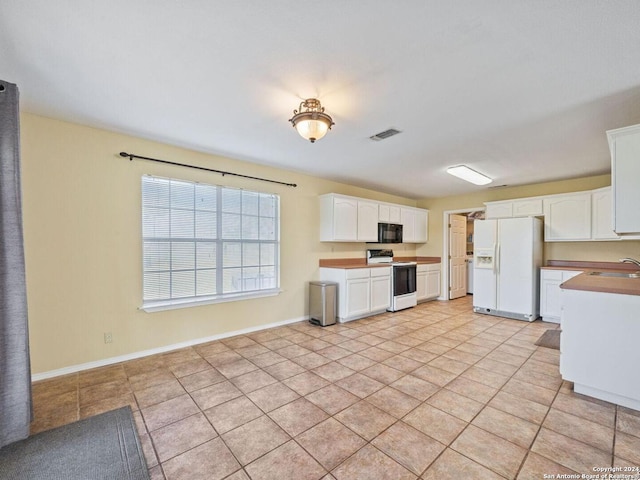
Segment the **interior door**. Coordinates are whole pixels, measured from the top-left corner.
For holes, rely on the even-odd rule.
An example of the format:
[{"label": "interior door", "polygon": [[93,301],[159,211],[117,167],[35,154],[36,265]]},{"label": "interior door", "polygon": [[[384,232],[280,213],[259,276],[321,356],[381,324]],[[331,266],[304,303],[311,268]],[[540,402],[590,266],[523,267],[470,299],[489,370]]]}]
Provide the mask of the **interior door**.
[{"label": "interior door", "polygon": [[460,215],[449,215],[449,280],[450,284],[449,293],[449,299],[459,298],[466,295],[467,289],[466,281],[467,279],[466,262],[467,258],[466,251],[466,229],[467,221],[466,216]]}]

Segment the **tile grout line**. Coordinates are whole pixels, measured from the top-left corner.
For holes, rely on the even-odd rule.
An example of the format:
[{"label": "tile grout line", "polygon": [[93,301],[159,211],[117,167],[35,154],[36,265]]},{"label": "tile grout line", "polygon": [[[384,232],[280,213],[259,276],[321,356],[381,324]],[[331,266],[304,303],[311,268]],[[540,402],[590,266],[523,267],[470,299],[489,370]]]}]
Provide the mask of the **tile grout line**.
[{"label": "tile grout line", "polygon": [[[475,463],[479,464],[483,466],[482,464],[462,453],[457,450],[453,449],[451,446],[468,428],[479,414],[487,407],[490,401],[502,391],[502,387],[511,379],[512,379],[515,374],[521,369],[521,365],[505,382],[488,401],[484,403],[483,408],[478,411],[474,416],[467,424],[446,447],[433,461],[421,475],[423,475],[442,455],[448,448],[450,448],[457,453],[461,455]],[[518,330],[508,337],[484,356],[483,359],[492,352],[494,351],[502,345],[503,345],[509,340],[522,331],[527,326],[524,326]],[[488,432],[480,427],[475,428],[479,428],[486,432],[511,443],[513,443],[508,440],[501,437],[491,432]],[[501,477],[505,478],[503,475],[495,471],[493,468],[484,466],[487,468]],[[496,325],[492,325],[494,326],[489,327],[482,332],[470,338],[473,338],[480,334],[485,332],[491,328]],[[533,350],[526,359],[530,359],[533,353],[538,350]],[[449,384],[456,379],[453,379],[441,388],[445,388]],[[524,461],[528,455],[529,449],[527,449],[527,454],[523,458],[522,464]],[[515,479],[520,469],[519,468],[514,477]],[[457,378],[465,372],[461,372],[461,373]],[[476,364],[474,364],[469,367],[474,366]],[[525,361],[522,365],[527,362]],[[448,413],[447,411],[443,413]],[[437,410],[444,411],[439,409]],[[495,360],[498,361],[500,360]],[[482,367],[477,367],[480,368]],[[438,407],[433,407],[436,408]],[[507,413],[509,412],[504,412]],[[533,445],[533,440],[532,443]]]},{"label": "tile grout line", "polygon": [[[374,372],[372,371],[364,374],[364,371],[374,366],[384,366],[402,374],[399,379],[412,375],[414,371],[425,366],[430,366],[433,368],[440,368],[439,366],[431,365],[431,362],[441,359],[449,360],[455,362],[460,362],[467,365],[459,374],[445,369],[442,370],[455,376],[453,378],[442,385],[443,386],[437,385],[438,389],[423,400],[409,395],[409,397],[413,398],[419,402],[415,407],[406,412],[403,412],[403,416],[390,415],[394,418],[392,423],[373,437],[372,441],[369,441],[356,432],[350,429],[347,425],[341,422],[334,416],[344,410],[350,408],[350,406],[348,406],[339,411],[332,414],[328,412],[318,405],[314,404],[317,407],[324,412],[327,416],[325,419],[318,423],[307,428],[303,432],[299,432],[295,438],[285,431],[287,435],[288,440],[261,456],[253,460],[252,463],[292,440],[299,447],[314,459],[318,463],[319,463],[312,454],[308,451],[298,442],[297,437],[308,431],[323,422],[329,419],[333,419],[345,428],[352,432],[357,436],[362,439],[365,443],[362,448],[369,445],[389,458],[397,464],[402,465],[403,468],[407,468],[395,458],[381,450],[372,443],[373,439],[382,434],[400,422],[404,422],[404,419],[422,405],[428,404],[432,408],[442,411],[450,415],[450,413],[428,403],[429,399],[436,395],[440,392],[445,389],[449,392],[456,394],[473,401],[477,401],[482,404],[479,411],[475,413],[468,423],[467,421],[463,429],[456,435],[452,441],[445,445],[443,450],[435,457],[422,473],[423,474],[433,466],[447,449],[451,448],[450,445],[454,443],[463,433],[468,430],[468,427],[489,404],[499,393],[504,391],[503,389],[508,382],[515,379],[516,375],[519,375],[522,370],[528,362],[535,360],[535,362],[542,362],[539,364],[541,368],[543,363],[550,365],[556,365],[551,356],[547,358],[543,355],[535,356],[540,352],[544,352],[540,347],[530,350],[527,347],[527,343],[531,341],[530,337],[534,336],[537,329],[529,328],[527,324],[518,328],[517,330],[510,332],[511,328],[501,329],[500,325],[509,326],[517,325],[510,322],[511,321],[501,320],[491,324],[482,324],[482,330],[476,330],[471,328],[474,324],[474,318],[461,308],[455,309],[444,309],[432,310],[425,308],[411,316],[406,315],[401,317],[397,317],[387,325],[382,325],[392,317],[386,313],[384,317],[380,316],[376,316],[377,320],[367,319],[361,323],[353,323],[353,325],[340,325],[341,329],[330,331],[325,331],[326,335],[315,332],[315,335],[310,333],[306,328],[307,326],[305,321],[294,325],[286,331],[289,333],[285,335],[278,334],[277,338],[286,339],[296,335],[297,340],[293,342],[293,346],[298,346],[302,348],[307,348],[308,352],[299,356],[301,357],[305,355],[314,354],[322,356],[329,361],[326,363],[336,362],[348,368],[351,368],[338,362],[342,359],[333,360],[329,357],[324,357],[324,354],[317,352],[320,350],[333,347],[344,348],[339,346],[343,343],[353,341],[358,341],[358,332],[360,336],[371,335],[378,337],[381,341],[372,346],[369,342],[364,342],[368,346],[364,349],[378,348],[392,355],[381,360],[376,360],[363,355],[360,350],[352,351],[354,350],[347,349],[349,353],[343,358],[350,357],[357,355],[361,356],[369,360],[374,363],[368,367],[357,369],[352,369],[355,371],[350,375],[360,374],[369,379],[376,381],[381,381],[371,376]],[[484,360],[502,346],[506,345],[520,350],[520,352],[527,351],[528,355],[524,357],[524,361],[511,373],[509,375],[505,375],[506,379],[501,385],[500,387],[496,387],[482,383],[467,377],[463,377],[464,373],[472,367],[475,367],[483,371],[492,372],[490,369],[485,366],[477,366],[478,363]],[[182,377],[178,377],[171,367],[169,363],[165,364],[162,368],[171,372],[172,376],[171,381],[176,381],[194,403],[197,408],[197,413],[192,414],[195,415],[200,414],[204,415],[208,423],[216,434],[222,441],[225,446],[231,453],[233,457],[238,463],[241,468],[230,475],[234,475],[241,470],[246,473],[245,468],[237,459],[237,458],[233,452],[226,444],[222,438],[222,436],[214,426],[211,419],[208,417],[194,399],[193,394],[198,391],[218,383],[228,382],[236,388],[238,388],[232,380],[245,374],[237,375],[234,377],[228,378],[220,373],[214,365],[210,363],[201,353],[194,348],[198,356],[198,360],[204,361],[207,365],[207,369],[211,368],[222,375],[222,379],[207,386],[203,386],[196,390],[188,391],[182,383],[181,378],[189,375],[183,375]],[[459,393],[448,388],[453,382],[460,378],[464,378],[471,382],[475,382],[488,388],[491,388],[496,390],[487,401],[479,401],[464,393]],[[300,366],[307,373],[318,374],[313,370],[320,367],[319,366],[313,367],[313,363],[299,363],[295,362],[295,358],[284,357],[279,361],[263,367],[251,360],[258,355],[245,356],[241,352],[239,360],[245,360],[255,366],[255,372],[263,372],[270,375],[275,379],[274,383],[269,385],[276,385],[281,384],[287,386],[283,382],[292,376],[288,377],[281,380],[277,377],[273,377],[266,369],[267,367],[288,361]],[[554,403],[559,397],[559,395],[566,395],[561,391],[565,387],[565,383],[561,381],[559,386],[555,389],[555,393],[549,405],[542,404],[546,409],[544,416],[538,425],[534,436],[533,436],[526,453],[522,460],[516,473],[517,476],[522,470],[531,453],[531,448],[538,438],[542,429],[543,425],[551,411],[551,409]],[[473,340],[473,339],[486,340],[481,337],[477,338],[481,335],[491,335],[490,329],[495,329],[499,339],[499,343],[487,351],[480,354],[465,350],[459,348],[460,346]],[[127,383],[137,410],[140,412],[140,418],[144,426],[145,432],[148,436],[150,445],[158,460],[158,464],[151,468],[160,467],[161,475],[164,475],[163,463],[159,461],[157,448],[155,443],[148,428],[147,422],[141,408],[137,393],[145,389],[134,390],[130,381],[130,377],[127,373]],[[409,356],[405,356],[405,353],[415,349],[416,352],[421,351],[431,354],[435,353],[429,350],[425,350],[417,347],[422,346],[428,343],[432,343],[446,348],[446,350],[438,352],[435,357],[426,362],[423,360],[416,360]],[[308,348],[303,346],[304,344],[318,340],[323,341],[323,336],[334,335],[339,335],[345,332],[353,332],[347,335],[342,335],[345,339],[339,343],[327,342],[331,345],[319,349]],[[412,370],[399,369],[395,367],[385,363],[389,359],[399,357],[411,360],[420,364]],[[521,376],[517,378],[518,382],[534,387],[544,388],[550,390],[546,381],[544,381],[544,377],[555,378],[551,375],[547,375],[547,369],[546,368],[539,372],[542,376],[540,382],[536,383],[530,381],[530,378]],[[372,404],[369,398],[381,390],[388,388],[406,395],[408,394],[390,385],[395,382],[382,381],[382,387],[364,397],[356,396],[358,398],[356,402],[350,405],[354,405],[364,400],[367,404],[372,405],[376,408],[381,408]],[[259,407],[248,395],[252,392],[245,393],[245,390],[240,390],[240,396],[226,401],[216,405],[215,406],[223,405],[238,398],[246,398],[257,408],[260,413],[260,417],[265,416],[273,421],[270,415],[271,412],[268,412]],[[614,413],[613,442],[611,453],[611,465],[615,465],[615,445],[617,430],[617,421],[620,410],[616,405]],[[302,398],[309,401],[306,397],[312,393],[321,389],[327,386],[335,386],[338,388],[342,388],[333,381],[328,381],[327,385],[321,387],[303,395],[294,390],[298,397],[292,400],[290,400],[279,406],[276,409],[287,405]],[[413,337],[420,341],[420,343],[409,342],[408,344],[397,340],[403,337],[412,338],[411,336],[415,333],[424,329],[426,334],[428,332],[433,335],[434,331],[445,330],[432,336],[428,334],[423,336]],[[258,340],[250,335],[243,335],[240,337],[245,337],[253,341],[257,345],[265,347],[268,351],[262,354],[277,353],[277,351],[263,345],[263,342],[267,342],[271,340],[275,340],[275,338],[271,338],[263,340]],[[76,414],[79,419],[80,413],[81,408],[80,401],[80,391],[81,391],[79,378],[76,373],[76,382],[75,386],[76,390],[75,399],[76,397]],[[447,357],[447,355],[452,353],[452,350],[456,350],[470,355],[474,355],[480,358],[473,363],[467,364],[466,360],[475,359],[472,357],[465,358],[465,361],[458,359],[461,357],[452,355]],[[384,348],[376,347],[376,346],[386,342],[394,342],[408,348],[406,348],[399,352],[393,349],[388,350]],[[239,342],[237,347],[227,346],[223,341],[218,341],[216,342],[206,342],[209,343],[218,343],[225,346],[226,350],[237,353],[241,348],[248,348],[252,345],[242,346]],[[360,451],[360,449],[358,449],[333,468],[332,471],[337,468]],[[493,361],[516,367],[517,366],[507,362],[505,362],[501,359],[490,359]],[[426,321],[430,314],[438,317],[437,321]],[[493,434],[492,432],[487,432],[505,441],[514,443],[500,435]],[[466,458],[475,463],[484,467],[484,465],[464,455],[462,455]],[[417,430],[428,437],[441,444],[443,443],[430,437],[427,433]],[[447,341],[438,344],[437,338],[447,339]],[[233,427],[235,429],[240,427],[251,421],[251,420]],[[162,385],[163,382],[156,384],[145,388],[153,388],[158,385]],[[162,428],[185,419],[181,419],[161,427]],[[451,346],[451,343],[447,344],[449,340],[456,342],[455,346]],[[192,445],[189,449],[179,455],[197,447]],[[382,332],[388,332],[388,334],[380,335],[375,335]],[[503,333],[509,333],[509,336],[503,337]],[[269,386],[268,384],[257,389],[258,390]],[[513,415],[508,412],[498,409],[506,414]],[[506,355],[516,355],[512,353],[505,352]],[[155,403],[144,407],[148,408],[156,404]],[[307,364],[312,366],[312,368],[306,368]],[[471,345],[477,345],[477,342],[472,342]],[[324,471],[328,470],[322,465],[321,465]],[[282,430],[280,426],[276,421],[276,425]],[[454,368],[456,364],[452,363],[452,368]],[[385,409],[381,409],[386,413],[389,414]],[[426,335],[430,337],[425,340]],[[429,381],[421,378],[422,381]],[[389,348],[394,345],[389,344]],[[200,373],[198,372],[193,372],[192,374]],[[477,427],[485,431],[482,427]],[[529,422],[533,424],[538,422]],[[488,468],[493,471],[492,467]],[[356,328],[359,326],[364,328]],[[332,340],[336,340],[335,336]],[[179,364],[184,362],[176,362]],[[537,364],[533,364],[534,368]],[[520,397],[519,393],[516,397]],[[545,398],[544,394],[541,398]],[[124,363],[119,364],[124,366]],[[534,390],[532,394],[536,393]],[[461,318],[455,318],[459,316]],[[159,356],[160,359],[163,356]],[[516,418],[519,418],[516,414]],[[412,472],[414,470],[408,470]],[[347,392],[352,393],[347,390]],[[457,418],[456,415],[453,416]]]}]

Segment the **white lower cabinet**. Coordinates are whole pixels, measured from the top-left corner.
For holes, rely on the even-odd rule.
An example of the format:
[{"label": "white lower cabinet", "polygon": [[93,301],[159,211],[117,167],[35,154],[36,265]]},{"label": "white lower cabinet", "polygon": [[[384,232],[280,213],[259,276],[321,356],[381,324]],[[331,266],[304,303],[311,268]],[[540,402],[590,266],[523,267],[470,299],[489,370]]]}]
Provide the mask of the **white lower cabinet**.
[{"label": "white lower cabinet", "polygon": [[435,299],[440,295],[440,284],[441,278],[440,276],[441,264],[425,264],[417,265],[417,271],[416,294],[418,302]]},{"label": "white lower cabinet", "polygon": [[354,320],[385,311],[390,306],[391,294],[391,267],[379,267],[348,269],[322,267],[320,271],[320,280],[337,282],[338,286],[337,298],[338,304],[338,318],[340,322]]},{"label": "white lower cabinet", "polygon": [[340,307],[340,299],[344,297],[345,301],[345,310],[344,315],[339,315],[339,317],[351,317],[364,316],[370,312],[370,301],[371,297],[370,290],[370,280],[368,274],[366,278],[359,278],[347,279],[345,296],[338,294],[338,303]]},{"label": "white lower cabinet", "polygon": [[640,296],[635,295],[564,289],[563,294],[563,306],[562,333],[560,339],[560,372],[563,379],[574,383],[574,391],[636,410],[640,409],[640,382],[638,382],[638,366],[640,362],[640,350],[637,345],[640,334],[640,324],[637,313],[640,308]]},{"label": "white lower cabinet", "polygon": [[546,269],[542,268],[540,278],[540,314],[543,321],[555,323],[560,323],[561,319],[562,305],[562,292],[560,285],[571,278],[583,272],[580,271],[570,270]]},{"label": "white lower cabinet", "polygon": [[391,270],[383,267],[370,269],[370,311],[373,312],[384,311],[390,307],[391,297]]}]

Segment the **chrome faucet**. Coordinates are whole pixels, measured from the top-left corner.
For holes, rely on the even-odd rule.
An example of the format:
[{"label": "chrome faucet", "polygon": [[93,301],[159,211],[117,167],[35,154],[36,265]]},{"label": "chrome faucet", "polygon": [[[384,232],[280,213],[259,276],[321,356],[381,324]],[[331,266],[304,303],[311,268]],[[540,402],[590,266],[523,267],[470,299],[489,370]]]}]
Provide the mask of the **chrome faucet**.
[{"label": "chrome faucet", "polygon": [[625,263],[632,263],[639,267],[640,269],[640,261],[637,260],[632,258],[623,258],[618,260],[620,261],[618,262]]}]

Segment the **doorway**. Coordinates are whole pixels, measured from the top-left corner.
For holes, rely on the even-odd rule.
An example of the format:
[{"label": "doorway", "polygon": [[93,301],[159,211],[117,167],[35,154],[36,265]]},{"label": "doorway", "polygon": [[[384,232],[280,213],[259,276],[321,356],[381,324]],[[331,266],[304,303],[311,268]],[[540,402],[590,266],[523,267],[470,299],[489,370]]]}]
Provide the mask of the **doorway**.
[{"label": "doorway", "polygon": [[443,226],[443,256],[445,260],[442,271],[443,275],[443,285],[441,299],[448,300],[462,297],[473,293],[473,222],[477,219],[484,219],[484,207],[444,211]]}]

